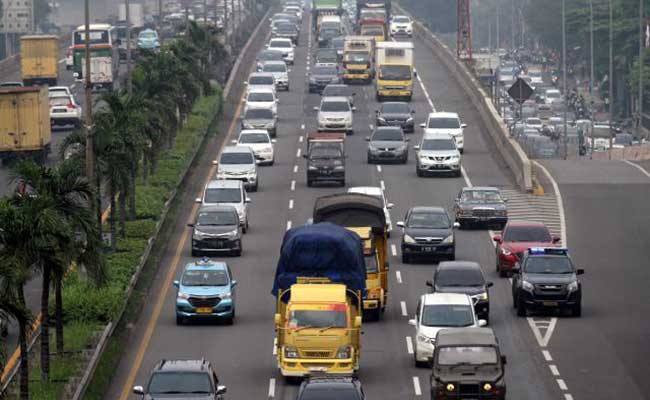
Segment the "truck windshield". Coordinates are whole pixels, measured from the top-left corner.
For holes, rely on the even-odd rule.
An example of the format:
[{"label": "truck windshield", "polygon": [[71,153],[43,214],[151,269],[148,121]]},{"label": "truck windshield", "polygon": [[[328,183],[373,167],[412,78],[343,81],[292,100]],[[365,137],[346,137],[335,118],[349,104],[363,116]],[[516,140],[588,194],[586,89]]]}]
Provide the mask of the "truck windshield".
[{"label": "truck windshield", "polygon": [[361,34],[364,36],[383,36],[384,34],[383,29],[380,27],[376,27],[372,26],[374,27],[363,27],[362,30]]},{"label": "truck windshield", "polygon": [[474,319],[471,307],[471,305],[453,304],[432,304],[430,305],[424,305],[422,310],[421,325],[431,327],[466,327],[474,324]]},{"label": "truck windshield", "polygon": [[404,81],[411,80],[411,67],[407,65],[384,65],[379,68],[379,79],[384,80],[391,80]]},{"label": "truck windshield", "polygon": [[343,305],[332,305],[330,309],[292,309],[290,313],[289,324],[289,328],[324,328],[328,327],[341,328],[347,327],[347,322],[346,307]]},{"label": "truck windshield", "polygon": [[479,365],[486,364],[497,364],[497,355],[496,351],[493,347],[481,346],[455,346],[453,347],[442,347],[439,349],[437,363],[439,365],[443,365],[447,366],[461,364]]},{"label": "truck windshield", "polygon": [[310,154],[310,159],[334,159],[342,157],[341,153],[339,149],[335,147],[323,146],[319,146],[313,148]]},{"label": "truck windshield", "polygon": [[344,61],[350,63],[367,63],[369,59],[369,57],[368,53],[360,53],[356,52],[358,53],[346,53],[344,57]]}]

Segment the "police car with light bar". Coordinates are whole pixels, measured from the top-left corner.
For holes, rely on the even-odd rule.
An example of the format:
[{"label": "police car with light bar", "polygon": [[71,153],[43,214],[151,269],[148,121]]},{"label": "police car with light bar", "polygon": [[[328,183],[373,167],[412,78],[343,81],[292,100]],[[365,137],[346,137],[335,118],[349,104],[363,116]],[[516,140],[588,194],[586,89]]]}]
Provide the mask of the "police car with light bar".
[{"label": "police car with light bar", "polygon": [[572,316],[577,317],[581,316],[581,303],[582,287],[578,276],[584,274],[584,270],[576,268],[569,255],[568,248],[529,248],[513,269],[512,290],[513,304],[518,316],[526,316],[529,311],[552,310],[568,311]]}]

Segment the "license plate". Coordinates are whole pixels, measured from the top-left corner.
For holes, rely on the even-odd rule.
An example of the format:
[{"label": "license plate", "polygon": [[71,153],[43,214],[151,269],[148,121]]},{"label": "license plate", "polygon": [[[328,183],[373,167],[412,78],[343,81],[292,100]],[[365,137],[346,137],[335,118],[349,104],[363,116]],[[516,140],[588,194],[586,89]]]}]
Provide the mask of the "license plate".
[{"label": "license plate", "polygon": [[429,247],[423,247],[423,251],[427,252],[431,252],[434,251],[434,247],[433,247],[427,246]]},{"label": "license plate", "polygon": [[198,307],[196,310],[197,313],[202,314],[211,314],[212,312],[212,308],[210,307]]},{"label": "license plate", "polygon": [[310,366],[309,371],[318,372],[326,372],[327,370],[327,368],[325,367],[311,367]]},{"label": "license plate", "polygon": [[393,155],[392,153],[388,152],[384,152],[380,153],[380,156],[383,157],[392,157]]},{"label": "license plate", "polygon": [[558,302],[554,301],[543,301],[543,305],[546,306],[557,306],[558,304]]}]

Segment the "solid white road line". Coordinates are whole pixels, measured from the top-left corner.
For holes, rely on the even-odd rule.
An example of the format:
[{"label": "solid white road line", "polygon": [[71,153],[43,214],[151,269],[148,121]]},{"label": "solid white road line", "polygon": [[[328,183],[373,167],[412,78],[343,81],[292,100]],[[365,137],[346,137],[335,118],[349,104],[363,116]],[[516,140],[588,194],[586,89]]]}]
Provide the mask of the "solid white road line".
[{"label": "solid white road line", "polygon": [[414,353],[412,340],[413,339],[409,336],[406,337],[406,342],[407,350],[408,354],[412,354]]},{"label": "solid white road line", "polygon": [[622,161],[631,166],[637,169],[647,177],[650,178],[650,173],[642,167],[639,165],[628,160],[622,160]]},{"label": "solid white road line", "polygon": [[293,180],[291,182],[291,191],[295,191],[295,188],[296,182],[297,181]]},{"label": "solid white road line", "polygon": [[291,199],[289,201],[289,209],[293,209],[294,205],[294,201],[295,200]]},{"label": "solid white road line", "polygon": [[557,383],[561,390],[565,391],[569,389],[568,388],[564,380],[562,379],[556,379]]},{"label": "solid white road line", "polygon": [[544,359],[548,362],[553,361],[553,359],[549,351],[547,350],[542,350],[542,352]]},{"label": "solid white road line", "polygon": [[559,370],[558,369],[556,365],[552,364],[550,364],[549,367],[553,376],[560,376]]},{"label": "solid white road line", "polygon": [[275,385],[276,383],[275,378],[270,378],[269,383],[268,397],[269,399],[274,398],[275,394]]},{"label": "solid white road line", "polygon": [[402,282],[402,278],[401,273],[399,270],[396,270],[396,279],[399,284],[403,283]]},{"label": "solid white road line", "polygon": [[413,376],[413,381],[414,391],[416,396],[421,396],[422,394],[420,386],[419,378],[416,375],[414,378]]},{"label": "solid white road line", "polygon": [[293,172],[296,173],[298,172],[298,165],[294,165]]},{"label": "solid white road line", "polygon": [[471,181],[463,166],[461,164],[461,173],[463,178],[465,182],[467,187],[471,187],[473,186]]},{"label": "solid white road line", "polygon": [[400,304],[402,316],[407,316],[407,310],[405,301],[401,301]]},{"label": "solid white road line", "polygon": [[391,244],[391,252],[392,256],[397,256],[396,244],[395,246],[395,244]]},{"label": "solid white road line", "polygon": [[374,125],[373,124],[369,124],[370,131],[374,130]]},{"label": "solid white road line", "polygon": [[560,192],[558,184],[548,170],[541,164],[535,160],[531,160],[534,164],[540,168],[550,181],[553,187],[554,192],[556,199],[560,220],[561,235],[563,247],[568,247],[566,228],[565,214],[564,209],[562,196]]},{"label": "solid white road line", "polygon": [[286,230],[287,230],[291,229],[292,225],[292,221],[290,219],[288,222],[287,220],[286,226]]}]

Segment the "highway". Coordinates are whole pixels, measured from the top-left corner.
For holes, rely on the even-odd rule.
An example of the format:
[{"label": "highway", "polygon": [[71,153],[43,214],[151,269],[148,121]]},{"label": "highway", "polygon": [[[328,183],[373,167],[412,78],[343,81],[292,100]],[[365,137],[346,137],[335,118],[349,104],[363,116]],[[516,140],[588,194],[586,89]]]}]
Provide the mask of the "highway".
[{"label": "highway", "polygon": [[[290,74],[292,92],[280,94],[280,125],[274,166],[260,168],[260,191],[251,195],[251,229],[243,240],[244,252],[242,258],[225,258],[239,283],[237,291],[237,317],[233,326],[209,324],[176,325],[174,307],[176,293],[171,284],[186,263],[191,261],[189,245],[191,230],[185,225],[192,220],[198,207],[192,202],[215,171],[207,158],[194,170],[175,225],[175,231],[163,256],[146,304],[131,335],[132,340],[114,377],[107,399],[137,399],[131,392],[132,384],[146,384],[151,368],[162,358],[208,358],[215,366],[222,383],[228,386],[228,397],[235,399],[272,397],[282,399],[294,399],[299,386],[285,384],[278,372],[273,352],[275,299],[270,293],[282,235],[287,228],[305,223],[311,214],[314,201],[318,196],[340,192],[338,187],[306,188],[303,154],[306,133],[316,130],[316,112],[312,110],[320,101],[319,95],[307,93],[305,84],[313,50],[305,39],[310,31],[305,17],[300,45],[296,50],[296,62]],[[413,205],[439,205],[451,208],[453,196],[465,185],[493,185],[514,191],[511,176],[498,158],[474,108],[448,72],[421,41],[414,39],[418,82],[412,104],[420,123],[431,109],[457,111],[468,126],[465,132],[464,174],[462,178],[416,178],[413,150],[407,165],[367,165],[365,136],[370,133],[377,107],[372,86],[356,86],[355,134],[347,138],[347,186],[373,185],[385,187],[388,201],[397,204],[391,212],[394,223]],[[424,281],[432,276],[433,264],[402,264],[399,252],[399,234],[392,235],[389,305],[382,321],[364,324],[360,377],[368,398],[375,399],[428,397],[428,370],[414,368],[412,353],[413,328],[407,325],[408,316],[413,314],[418,296],[426,291]],[[573,384],[554,372],[564,371],[563,365],[555,366],[552,354],[541,347],[553,332],[556,319],[551,317],[517,318],[512,309],[508,281],[497,277],[494,267],[494,247],[486,230],[458,231],[457,258],[478,261],[495,285],[491,290],[491,323],[508,358],[507,379],[509,397],[516,399],[567,399],[563,385]],[[221,140],[234,138],[239,129],[236,120],[222,122]],[[417,129],[410,142],[414,145],[422,133]],[[208,152],[218,149],[218,143],[211,143]],[[262,40],[256,40],[257,49],[261,48]]]}]

